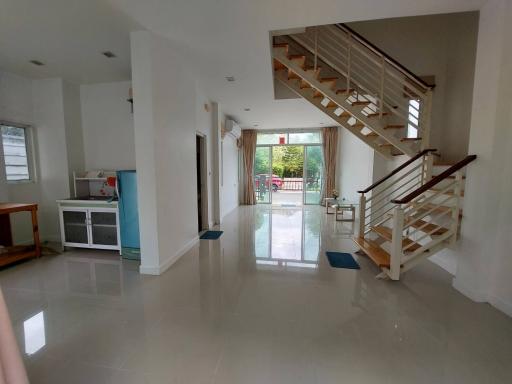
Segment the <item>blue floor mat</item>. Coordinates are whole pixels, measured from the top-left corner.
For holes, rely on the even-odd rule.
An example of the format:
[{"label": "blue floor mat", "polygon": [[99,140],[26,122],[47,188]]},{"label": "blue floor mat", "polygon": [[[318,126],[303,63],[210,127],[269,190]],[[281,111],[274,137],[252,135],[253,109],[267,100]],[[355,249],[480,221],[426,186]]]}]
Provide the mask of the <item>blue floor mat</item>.
[{"label": "blue floor mat", "polygon": [[223,233],[223,231],[207,231],[202,235],[201,234],[200,239],[215,240],[219,238]]},{"label": "blue floor mat", "polygon": [[326,254],[329,261],[331,267],[337,268],[354,269],[360,269],[360,267],[351,254],[349,253],[331,252],[327,251]]}]

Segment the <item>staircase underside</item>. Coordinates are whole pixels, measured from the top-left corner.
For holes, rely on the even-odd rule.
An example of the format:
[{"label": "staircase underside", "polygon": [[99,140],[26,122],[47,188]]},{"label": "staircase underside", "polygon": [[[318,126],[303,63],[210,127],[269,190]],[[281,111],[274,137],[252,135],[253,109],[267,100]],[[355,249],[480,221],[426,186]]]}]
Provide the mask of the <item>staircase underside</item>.
[{"label": "staircase underside", "polygon": [[309,59],[307,55],[297,54],[289,54],[289,44],[275,44],[273,48],[274,70],[275,79],[306,100],[356,136],[386,158],[390,158],[394,155],[404,154],[412,156],[419,151],[421,138],[404,138],[406,127],[401,124],[392,123],[392,107],[383,106],[382,113],[379,109],[378,102],[369,95],[362,95],[353,88],[339,88],[339,84],[343,82],[342,75],[324,77],[320,76],[324,72],[332,73],[332,69],[326,71],[319,67],[315,68],[307,63]]}]

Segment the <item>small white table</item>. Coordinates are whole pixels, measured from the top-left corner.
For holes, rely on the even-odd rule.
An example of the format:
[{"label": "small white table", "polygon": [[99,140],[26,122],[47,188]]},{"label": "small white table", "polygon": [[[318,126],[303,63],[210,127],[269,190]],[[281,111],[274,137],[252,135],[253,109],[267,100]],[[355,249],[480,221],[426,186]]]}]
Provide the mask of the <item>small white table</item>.
[{"label": "small white table", "polygon": [[[335,204],[330,207],[334,208],[335,214],[335,220],[338,221],[347,221],[354,222],[355,220],[355,205],[353,204],[349,204],[345,203],[347,204]],[[351,218],[344,219],[344,212],[351,212]],[[339,218],[339,214],[341,214],[341,218]]]}]

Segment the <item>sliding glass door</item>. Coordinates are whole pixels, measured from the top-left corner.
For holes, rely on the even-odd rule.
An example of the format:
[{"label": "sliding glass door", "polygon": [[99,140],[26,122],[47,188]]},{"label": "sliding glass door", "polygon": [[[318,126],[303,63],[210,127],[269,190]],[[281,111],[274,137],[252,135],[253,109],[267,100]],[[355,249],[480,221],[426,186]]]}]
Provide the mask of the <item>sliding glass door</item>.
[{"label": "sliding glass door", "polygon": [[271,201],[272,171],[271,167],[272,165],[272,155],[271,146],[257,146],[256,148],[254,170],[254,185],[257,203],[270,203]]},{"label": "sliding glass door", "polygon": [[304,151],[304,176],[305,180],[304,185],[304,204],[320,204],[321,196],[321,191],[323,180],[323,153],[321,145],[306,145]]}]

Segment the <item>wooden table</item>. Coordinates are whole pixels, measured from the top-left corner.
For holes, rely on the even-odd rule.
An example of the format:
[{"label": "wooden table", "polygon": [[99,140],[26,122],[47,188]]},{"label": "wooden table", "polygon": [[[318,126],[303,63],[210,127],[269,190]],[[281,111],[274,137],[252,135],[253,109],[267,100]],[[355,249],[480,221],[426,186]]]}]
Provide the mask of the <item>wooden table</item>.
[{"label": "wooden table", "polygon": [[[37,215],[37,204],[7,203],[0,203],[0,244],[5,248],[0,248],[0,267],[21,260],[34,257],[40,257],[41,253]],[[34,244],[31,246],[13,246],[13,242],[9,216],[12,213],[21,212],[24,211],[29,211],[31,214],[33,236]]]}]

